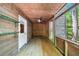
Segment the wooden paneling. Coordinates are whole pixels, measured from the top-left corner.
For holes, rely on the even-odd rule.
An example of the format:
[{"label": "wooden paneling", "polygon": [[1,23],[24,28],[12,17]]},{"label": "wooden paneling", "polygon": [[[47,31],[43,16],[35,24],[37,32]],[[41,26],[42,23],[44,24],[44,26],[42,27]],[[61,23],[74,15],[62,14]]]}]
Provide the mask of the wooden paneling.
[{"label": "wooden paneling", "polygon": [[71,56],[79,56],[79,46],[71,43],[69,41],[68,44],[68,55]]},{"label": "wooden paneling", "polygon": [[[2,19],[0,19],[0,33],[4,33],[11,32],[15,32],[16,31],[15,24],[15,23]],[[6,29],[6,30],[5,31],[5,29]]]},{"label": "wooden paneling", "polygon": [[39,23],[35,23],[37,24],[33,24],[33,36],[41,36],[48,37],[48,22],[47,24]]},{"label": "wooden paneling", "polygon": [[18,4],[16,3],[15,5],[20,8],[23,12],[23,13],[29,17],[32,22],[37,22],[37,19],[32,19],[35,18],[41,18],[39,17],[46,18],[43,20],[48,21],[49,19],[50,18],[61,8],[59,7],[61,7],[65,4],[63,3],[31,3],[27,4],[29,3],[22,4],[24,3],[20,3]]},{"label": "wooden paneling", "polygon": [[61,52],[62,53],[64,54],[65,52],[65,41],[63,39],[56,37],[56,43],[57,47]]},{"label": "wooden paneling", "polygon": [[[18,31],[18,29],[17,31],[18,26],[16,26],[15,22],[10,21],[11,19],[14,20],[18,21],[18,13],[16,9],[13,4],[0,4],[0,14],[6,15],[4,16],[3,15],[4,18],[2,18],[4,19],[0,18],[0,34],[6,34],[4,35],[0,35],[0,55],[5,56],[6,56],[10,55],[8,56],[12,55],[16,55],[16,54],[18,51],[18,35],[17,37],[18,33],[16,34],[17,33],[12,33]],[[6,19],[8,16],[9,17],[8,20]],[[5,16],[7,16],[7,17],[5,18]]]},{"label": "wooden paneling", "polygon": [[6,55],[16,55],[17,51],[18,51],[18,47],[17,36],[16,36],[12,34],[13,35],[0,36],[0,55],[4,56],[4,55],[8,56]]},{"label": "wooden paneling", "polygon": [[28,42],[32,37],[32,25],[28,20],[27,22],[27,34]]},{"label": "wooden paneling", "polygon": [[13,4],[7,3],[8,4],[4,3],[1,3],[0,6],[0,11],[3,12],[3,13],[13,17],[14,19],[15,17],[18,21],[17,17],[18,19],[18,12],[16,8]]},{"label": "wooden paneling", "polygon": [[59,50],[63,53],[64,56],[65,52],[65,49],[68,50],[66,52],[68,56],[79,56],[79,46],[75,44],[68,41],[66,41],[67,43],[67,48],[65,48],[65,44],[65,40],[60,38],[56,37],[56,45]]}]

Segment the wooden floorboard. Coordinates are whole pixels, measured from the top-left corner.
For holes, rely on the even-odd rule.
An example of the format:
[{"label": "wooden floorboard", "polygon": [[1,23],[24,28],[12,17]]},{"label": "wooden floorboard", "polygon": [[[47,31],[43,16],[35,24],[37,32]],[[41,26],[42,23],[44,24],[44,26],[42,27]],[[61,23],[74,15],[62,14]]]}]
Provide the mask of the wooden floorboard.
[{"label": "wooden floorboard", "polygon": [[51,45],[53,44],[48,40],[43,38],[44,39],[35,38],[34,39],[30,39],[32,40],[25,46],[26,47],[22,49],[17,55],[18,56],[62,56],[62,54],[53,46],[55,45]]},{"label": "wooden floorboard", "polygon": [[43,55],[46,56],[62,56],[62,55],[56,48],[52,43],[53,42],[51,42],[47,39],[43,39],[42,41],[42,45]]}]

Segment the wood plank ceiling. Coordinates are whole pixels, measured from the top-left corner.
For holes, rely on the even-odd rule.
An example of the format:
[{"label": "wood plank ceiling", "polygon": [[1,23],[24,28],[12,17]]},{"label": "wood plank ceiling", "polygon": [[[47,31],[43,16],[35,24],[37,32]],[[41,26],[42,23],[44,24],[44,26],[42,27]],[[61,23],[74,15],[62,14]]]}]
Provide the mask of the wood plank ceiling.
[{"label": "wood plank ceiling", "polygon": [[39,21],[36,20],[41,19],[41,22],[47,22],[50,18],[54,16],[54,15],[57,11],[57,10],[61,8],[59,7],[61,7],[65,4],[63,3],[21,3],[17,4],[17,2],[15,5],[28,17],[31,21],[32,22],[34,23]]}]

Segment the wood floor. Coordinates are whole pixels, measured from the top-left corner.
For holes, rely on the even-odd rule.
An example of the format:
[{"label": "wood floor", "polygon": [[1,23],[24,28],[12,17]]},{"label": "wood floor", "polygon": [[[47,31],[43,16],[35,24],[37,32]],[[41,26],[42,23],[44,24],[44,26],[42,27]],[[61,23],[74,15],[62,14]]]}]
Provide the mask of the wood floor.
[{"label": "wood floor", "polygon": [[31,39],[31,41],[18,53],[17,56],[62,56],[62,55],[54,46],[49,40],[45,39],[33,38],[35,39]]}]

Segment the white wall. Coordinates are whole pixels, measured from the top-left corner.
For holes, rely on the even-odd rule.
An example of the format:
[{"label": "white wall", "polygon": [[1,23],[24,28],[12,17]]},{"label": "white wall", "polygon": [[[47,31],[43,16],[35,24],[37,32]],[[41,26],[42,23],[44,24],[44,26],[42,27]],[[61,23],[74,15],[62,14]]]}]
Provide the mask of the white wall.
[{"label": "white wall", "polygon": [[[26,19],[19,15],[19,23],[20,21],[19,26],[19,31],[18,42],[18,44],[19,42],[18,47],[20,51],[20,48],[24,46],[26,43],[27,45],[27,23]],[[24,24],[24,33],[20,33],[20,24]]]},{"label": "white wall", "polygon": [[53,21],[50,21],[49,24],[49,39],[54,42],[54,32],[53,25]]}]

